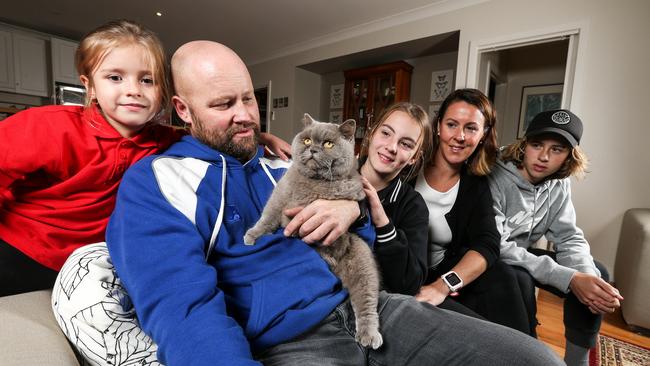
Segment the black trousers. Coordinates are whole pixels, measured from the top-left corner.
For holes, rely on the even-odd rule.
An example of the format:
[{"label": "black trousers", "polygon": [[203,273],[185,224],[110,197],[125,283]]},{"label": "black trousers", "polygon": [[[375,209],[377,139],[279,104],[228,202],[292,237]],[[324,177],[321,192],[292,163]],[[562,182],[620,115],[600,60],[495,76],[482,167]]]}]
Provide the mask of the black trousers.
[{"label": "black trousers", "polygon": [[[514,266],[512,267],[516,272],[519,286],[522,290],[522,296],[528,310],[528,317],[531,330],[534,330],[537,323],[536,314],[537,310],[535,294],[535,287],[539,287],[565,299],[563,306],[563,320],[565,328],[565,338],[576,345],[586,348],[593,348],[595,345],[602,320],[602,315],[592,313],[586,305],[582,304],[572,292],[566,294],[552,286],[544,285],[538,282],[524,269],[520,267]],[[529,249],[530,252],[538,256],[547,255],[556,260],[556,253],[540,249]],[[609,281],[609,273],[602,263],[595,261],[595,264],[601,274],[601,278],[606,281]],[[536,333],[530,333],[531,335],[536,336]]]},{"label": "black trousers", "polygon": [[[488,320],[520,331],[537,338],[536,327],[538,323],[536,315],[537,311],[535,292],[536,287],[542,288],[565,299],[563,317],[565,328],[565,337],[574,344],[587,348],[592,348],[595,344],[602,320],[602,316],[591,313],[587,306],[581,303],[572,292],[566,294],[551,286],[539,284],[524,268],[507,265],[499,260],[474,281],[460,290],[459,295],[451,300],[445,300],[440,307],[470,315],[473,312]],[[548,255],[555,260],[555,253],[539,249],[528,250],[535,255]],[[595,263],[605,281],[609,280],[609,275],[606,269],[601,263],[596,261]],[[444,272],[430,274],[428,282],[432,282]],[[455,302],[463,306],[447,306],[449,302]],[[464,311],[463,307],[471,312]]]},{"label": "black trousers", "polygon": [[[475,317],[482,318],[518,330],[527,334],[531,334],[528,312],[529,308],[522,295],[523,291],[519,286],[519,282],[514,268],[498,260],[474,281],[461,289],[458,296],[452,297],[447,297],[439,307]],[[446,272],[446,268],[429,274],[428,283],[435,281],[442,273]]]},{"label": "black trousers", "polygon": [[0,238],[0,297],[23,293],[33,291],[52,288],[58,272],[42,265],[32,259]]}]

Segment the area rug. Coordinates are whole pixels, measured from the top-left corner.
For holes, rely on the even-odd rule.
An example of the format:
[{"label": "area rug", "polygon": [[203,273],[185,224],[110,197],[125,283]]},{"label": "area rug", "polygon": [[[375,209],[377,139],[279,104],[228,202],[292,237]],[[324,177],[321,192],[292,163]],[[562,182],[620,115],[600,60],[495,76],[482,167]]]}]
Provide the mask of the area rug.
[{"label": "area rug", "polygon": [[650,349],[641,347],[613,338],[600,334],[597,346],[590,351],[589,366],[650,366]]}]

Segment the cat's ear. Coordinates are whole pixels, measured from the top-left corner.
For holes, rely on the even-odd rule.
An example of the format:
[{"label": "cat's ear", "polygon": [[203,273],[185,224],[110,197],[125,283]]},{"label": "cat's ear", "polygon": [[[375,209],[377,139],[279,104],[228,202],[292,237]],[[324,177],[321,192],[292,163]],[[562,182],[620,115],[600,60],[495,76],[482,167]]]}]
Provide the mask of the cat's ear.
[{"label": "cat's ear", "polygon": [[354,136],[356,128],[356,123],[354,119],[348,119],[339,125],[339,130],[342,135],[348,140],[352,140]]},{"label": "cat's ear", "polygon": [[307,113],[305,113],[302,120],[304,126],[306,127],[312,124],[312,123],[316,121]]}]

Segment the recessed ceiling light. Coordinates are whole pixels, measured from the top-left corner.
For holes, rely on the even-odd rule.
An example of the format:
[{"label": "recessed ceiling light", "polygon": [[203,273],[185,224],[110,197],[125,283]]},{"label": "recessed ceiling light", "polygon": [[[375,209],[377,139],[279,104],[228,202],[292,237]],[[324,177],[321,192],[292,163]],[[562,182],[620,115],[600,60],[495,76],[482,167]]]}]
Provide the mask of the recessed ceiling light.
[{"label": "recessed ceiling light", "polygon": [[156,12],[156,15],[160,17],[162,16],[162,13],[160,12]]}]

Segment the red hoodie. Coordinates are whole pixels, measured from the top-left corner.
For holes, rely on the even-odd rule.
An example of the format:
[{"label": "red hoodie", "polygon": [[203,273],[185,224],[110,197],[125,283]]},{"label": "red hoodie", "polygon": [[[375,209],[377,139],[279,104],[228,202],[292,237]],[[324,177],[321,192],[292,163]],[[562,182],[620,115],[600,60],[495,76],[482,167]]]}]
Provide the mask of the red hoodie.
[{"label": "red hoodie", "polygon": [[71,252],[83,245],[103,241],[107,223],[114,206],[118,185],[126,169],[141,158],[162,151],[179,138],[181,134],[169,127],[154,124],[147,126],[133,138],[124,138],[106,121],[96,107],[87,108],[72,106],[48,106],[28,109],[0,122],[0,237],[37,262],[54,270],[59,270]]}]

